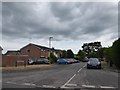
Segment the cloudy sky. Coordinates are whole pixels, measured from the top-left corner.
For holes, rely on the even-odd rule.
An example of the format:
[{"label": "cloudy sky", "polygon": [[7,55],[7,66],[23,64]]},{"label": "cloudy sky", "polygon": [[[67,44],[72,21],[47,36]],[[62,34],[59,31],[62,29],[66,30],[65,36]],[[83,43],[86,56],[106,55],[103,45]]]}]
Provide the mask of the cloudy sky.
[{"label": "cloudy sky", "polygon": [[8,50],[17,50],[31,42],[32,43],[44,46],[49,46],[48,41],[50,36],[54,37],[52,39],[52,47],[56,48],[57,49],[63,49],[67,50],[68,49],[72,49],[74,53],[77,53],[83,44],[83,43],[87,43],[96,41],[100,41],[101,42],[103,47],[111,46],[113,41],[117,39],[118,35],[118,7],[117,3],[109,2],[2,2],[2,41],[3,53],[4,53]]}]

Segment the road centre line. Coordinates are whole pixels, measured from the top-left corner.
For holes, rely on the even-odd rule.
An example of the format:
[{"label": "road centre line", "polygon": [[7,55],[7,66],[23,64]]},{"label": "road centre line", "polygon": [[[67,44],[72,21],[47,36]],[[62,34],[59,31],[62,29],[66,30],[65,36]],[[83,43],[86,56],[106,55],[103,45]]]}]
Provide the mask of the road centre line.
[{"label": "road centre line", "polygon": [[61,86],[61,88],[65,88],[65,87],[76,75],[75,73],[65,84]]},{"label": "road centre line", "polygon": [[78,70],[78,73],[84,68],[86,67],[86,63],[83,67]]},{"label": "road centre line", "polygon": [[[76,75],[75,73],[65,84],[61,86],[61,88],[65,88],[66,85],[70,85],[68,84]],[[86,65],[86,63],[83,67],[78,70],[79,73]]]}]

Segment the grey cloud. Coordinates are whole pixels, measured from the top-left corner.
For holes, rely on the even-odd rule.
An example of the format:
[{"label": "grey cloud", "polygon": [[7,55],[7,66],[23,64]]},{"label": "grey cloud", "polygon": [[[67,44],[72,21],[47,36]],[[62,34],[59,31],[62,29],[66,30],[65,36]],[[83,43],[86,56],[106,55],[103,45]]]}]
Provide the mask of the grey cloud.
[{"label": "grey cloud", "polygon": [[57,3],[51,2],[46,4],[42,6],[42,3],[27,3],[29,2],[24,3],[4,2],[2,6],[2,15],[3,19],[2,23],[3,29],[2,27],[3,33],[3,37],[8,39],[9,38],[16,38],[14,39],[21,38],[28,38],[30,34],[32,38],[47,38],[50,36],[52,36],[56,38],[55,40],[71,39],[73,40],[86,39],[86,35],[93,35],[92,39],[102,35],[103,34],[105,30],[109,30],[110,33],[114,31],[114,28],[112,30],[111,27],[118,27],[117,26],[117,6],[113,6],[115,5],[111,3],[83,3],[79,2],[75,3],[69,2],[65,3],[61,3],[55,2]]}]

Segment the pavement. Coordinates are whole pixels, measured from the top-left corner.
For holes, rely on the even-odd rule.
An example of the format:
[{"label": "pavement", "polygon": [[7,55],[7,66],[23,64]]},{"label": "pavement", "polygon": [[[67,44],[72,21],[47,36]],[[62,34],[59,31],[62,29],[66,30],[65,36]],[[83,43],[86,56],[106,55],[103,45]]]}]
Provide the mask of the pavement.
[{"label": "pavement", "polygon": [[33,70],[26,72],[20,72],[14,73],[16,72],[8,73],[3,73],[2,76],[3,81],[2,82],[2,86],[3,90],[6,89],[11,88],[15,88],[19,89],[21,88],[45,90],[47,89],[52,90],[56,89],[59,90],[59,89],[62,90],[118,90],[118,73],[113,71],[108,70],[104,68],[102,69],[87,69],[86,66],[86,62],[81,62],[79,63],[63,65],[54,64],[50,67],[47,69],[40,70],[42,69]]},{"label": "pavement", "polygon": [[0,67],[0,71],[1,69],[3,73],[15,73],[18,72],[16,73],[21,72],[27,72],[31,71],[35,70],[33,71],[38,70],[43,70],[48,69],[53,65],[49,64],[40,64],[38,65],[32,65],[20,66],[14,67],[16,66],[8,67]]}]

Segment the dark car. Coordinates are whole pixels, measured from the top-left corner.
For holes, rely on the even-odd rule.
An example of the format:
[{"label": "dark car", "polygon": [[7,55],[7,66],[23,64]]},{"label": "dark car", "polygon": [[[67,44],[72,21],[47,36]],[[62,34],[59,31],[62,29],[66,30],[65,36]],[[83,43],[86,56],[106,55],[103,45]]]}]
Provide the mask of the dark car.
[{"label": "dark car", "polygon": [[89,58],[89,61],[87,63],[87,68],[89,69],[90,68],[94,68],[101,69],[101,63],[98,58]]},{"label": "dark car", "polygon": [[48,59],[44,58],[39,58],[41,59],[37,59],[34,63],[35,64],[49,64],[50,63]]},{"label": "dark car", "polygon": [[86,57],[81,61],[84,62],[88,62],[90,60]]}]

